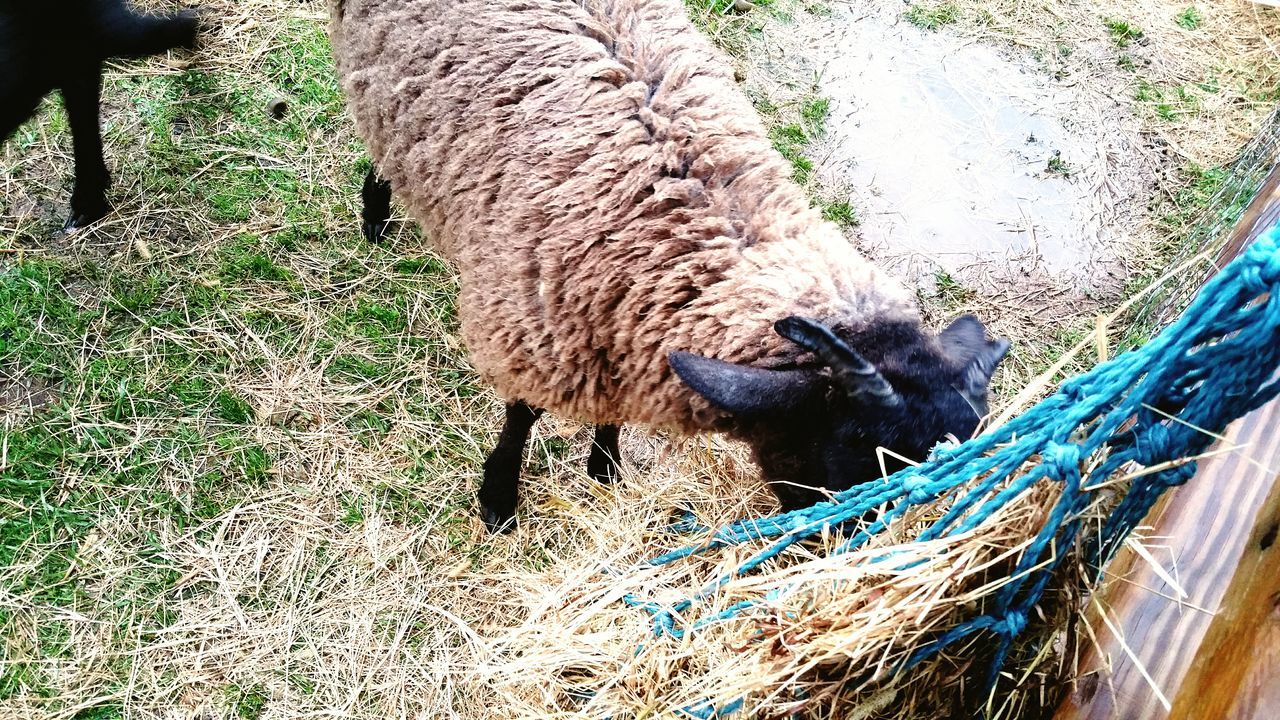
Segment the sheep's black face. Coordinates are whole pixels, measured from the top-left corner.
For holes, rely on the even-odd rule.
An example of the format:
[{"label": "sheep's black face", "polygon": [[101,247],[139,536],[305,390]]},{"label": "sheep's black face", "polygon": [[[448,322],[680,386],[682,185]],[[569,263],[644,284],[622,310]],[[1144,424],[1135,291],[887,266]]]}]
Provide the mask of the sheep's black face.
[{"label": "sheep's black face", "polygon": [[922,461],[936,444],[952,436],[960,441],[970,437],[987,411],[987,390],[993,371],[1010,347],[1006,339],[987,340],[984,326],[973,316],[961,317],[935,338],[924,335],[915,324],[886,324],[858,332],[833,331],[812,321],[791,317],[776,324],[778,332],[814,353],[819,365],[780,370],[746,367],[677,352],[669,360],[683,381],[720,408],[733,413],[738,434],[751,444],[764,475],[786,510],[803,507],[826,498],[828,494],[883,477],[905,467],[905,460]]}]

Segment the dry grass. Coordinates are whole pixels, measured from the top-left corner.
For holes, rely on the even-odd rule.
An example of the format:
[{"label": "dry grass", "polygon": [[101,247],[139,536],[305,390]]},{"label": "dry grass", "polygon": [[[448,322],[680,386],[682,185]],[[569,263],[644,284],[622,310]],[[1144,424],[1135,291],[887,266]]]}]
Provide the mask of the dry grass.
[{"label": "dry grass", "polygon": [[669,604],[693,593],[765,545],[751,544],[658,569],[633,564],[646,555],[610,542],[592,556],[607,558],[606,573],[574,576],[518,575],[511,579],[532,611],[527,621],[498,635],[486,668],[497,688],[521,701],[515,716],[545,716],[549,709],[589,717],[643,717],[642,707],[667,717],[674,709],[711,703],[718,708],[744,698],[746,717],[783,717],[802,709],[804,717],[892,717],[904,712],[911,717],[936,717],[939,698],[962,695],[966,672],[954,663],[973,650],[972,643],[951,657],[928,663],[922,673],[894,679],[894,667],[937,633],[978,610],[989,595],[998,588],[1053,501],[1057,489],[1045,483],[969,534],[941,541],[913,542],[937,508],[921,510],[877,537],[872,545],[843,557],[828,554],[836,538],[786,552],[759,574],[733,580],[681,616],[681,624],[697,621],[747,599],[759,603],[733,620],[718,621],[683,638],[654,637],[643,612],[619,612],[619,600],[626,592]]},{"label": "dry grass", "polygon": [[1001,0],[956,0],[961,28],[978,36],[1005,41],[1030,50],[1048,72],[1077,83],[1085,83],[1120,100],[1137,100],[1137,112],[1147,121],[1145,129],[1176,158],[1205,168],[1230,161],[1239,147],[1254,136],[1262,119],[1276,104],[1275,90],[1280,74],[1280,49],[1274,41],[1280,18],[1276,10],[1245,0],[1201,4],[1187,0],[1093,0],[1084,3],[1008,2]]},{"label": "dry grass", "polygon": [[[629,644],[645,630],[644,617],[613,602],[621,592],[692,584],[732,558],[606,581],[598,571],[634,569],[640,560],[689,540],[666,526],[685,510],[710,527],[775,508],[740,449],[709,438],[677,446],[633,431],[623,435],[628,465],[620,488],[598,488],[583,473],[588,435],[572,422],[546,421],[534,432],[521,529],[511,539],[486,536],[471,507],[480,463],[495,437],[501,403],[477,382],[456,339],[453,276],[406,223],[385,246],[368,246],[359,238],[357,196],[364,155],[344,115],[328,61],[321,2],[209,0],[214,25],[198,53],[112,67],[104,91],[104,124],[116,212],[97,226],[69,236],[58,233],[71,186],[70,137],[54,101],[6,143],[0,156],[0,427],[0,714],[7,718],[545,717],[585,712],[571,700],[573,688],[596,688],[600,703],[653,702],[650,717],[709,689],[696,681],[700,667],[781,673],[768,654],[732,652],[753,627],[770,627],[767,615],[718,629],[695,644],[658,643],[632,658]],[[813,574],[826,568],[816,549],[793,553],[782,576],[737,581],[714,599],[718,603],[792,581],[806,590],[788,597],[810,649],[793,657],[794,670],[820,674],[835,657],[871,657],[875,628],[893,613],[914,612],[858,681],[870,680],[921,634],[945,621],[989,579],[969,570],[1016,547],[1048,495],[1032,495],[967,540],[970,551],[929,560],[955,582],[931,587],[886,571],[842,570],[865,589],[831,605]],[[1018,387],[1057,358],[1049,349],[1081,338],[1094,321],[1072,298],[959,288],[933,299],[933,313],[977,310],[1026,347],[1005,372],[1005,389]],[[284,121],[270,120],[265,107],[278,97],[290,103]],[[1067,317],[1055,344],[1034,341]],[[669,686],[646,685],[660,671],[678,675]],[[952,684],[964,676],[939,660]],[[905,526],[881,542],[909,539]]]}]

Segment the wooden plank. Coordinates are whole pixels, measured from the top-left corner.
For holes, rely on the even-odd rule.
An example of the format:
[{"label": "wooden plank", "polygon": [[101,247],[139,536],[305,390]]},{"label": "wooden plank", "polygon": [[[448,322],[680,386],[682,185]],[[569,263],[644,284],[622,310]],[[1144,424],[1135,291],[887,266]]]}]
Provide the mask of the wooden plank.
[{"label": "wooden plank", "polygon": [[1226,603],[1211,624],[1173,702],[1170,720],[1194,720],[1198,718],[1221,718],[1225,720],[1280,719],[1280,543],[1276,540],[1280,525],[1280,483],[1275,483],[1245,546],[1235,577],[1225,591]]},{"label": "wooden plank", "polygon": [[[1112,581],[1086,618],[1098,643],[1082,655],[1073,687],[1058,709],[1054,720],[1277,720],[1280,716],[1280,543],[1274,538],[1280,518],[1280,404],[1278,400],[1234,423],[1215,449],[1239,448],[1202,461],[1193,480],[1165,496],[1147,517],[1144,546],[1164,568],[1164,577],[1129,547],[1107,569]],[[1242,216],[1219,257],[1220,266],[1231,259],[1253,239],[1280,220],[1280,170],[1273,170]],[[1177,588],[1164,580],[1172,576]],[[1098,607],[1107,608],[1104,620]]]},{"label": "wooden plank", "polygon": [[[1246,445],[1240,451],[1203,460],[1195,478],[1166,498],[1145,521],[1154,528],[1143,544],[1182,588],[1170,586],[1149,564],[1127,549],[1108,572],[1115,577],[1103,602],[1109,618],[1125,641],[1123,646],[1095,611],[1088,620],[1101,645],[1091,649],[1078,667],[1081,677],[1055,716],[1059,720],[1160,719],[1170,717],[1152,684],[1176,705],[1184,679],[1196,660],[1215,614],[1228,613],[1239,598],[1226,592],[1254,571],[1247,563],[1242,566],[1252,529],[1265,520],[1264,505],[1280,485],[1280,441],[1280,403],[1273,403],[1231,426],[1227,443]],[[1223,715],[1192,716],[1219,720]],[[1279,713],[1258,718],[1277,720]],[[1179,588],[1187,595],[1178,602]]]}]

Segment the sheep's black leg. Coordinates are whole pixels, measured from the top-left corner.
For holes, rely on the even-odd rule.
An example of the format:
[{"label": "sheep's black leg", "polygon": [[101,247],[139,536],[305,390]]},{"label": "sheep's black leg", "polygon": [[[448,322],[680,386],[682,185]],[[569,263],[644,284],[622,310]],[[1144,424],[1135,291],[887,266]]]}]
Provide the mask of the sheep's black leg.
[{"label": "sheep's black leg", "polygon": [[619,476],[618,465],[621,456],[618,444],[619,439],[620,425],[596,425],[595,433],[590,454],[587,463],[587,472],[596,481],[607,484],[615,482]]},{"label": "sheep's black leg", "polygon": [[363,207],[362,212],[364,237],[370,242],[378,242],[384,235],[388,226],[390,215],[391,187],[389,183],[378,176],[375,169],[371,168],[367,174],[362,187],[362,195]]},{"label": "sheep's black leg", "polygon": [[518,482],[524,450],[530,430],[544,411],[518,401],[507,405],[505,422],[496,446],[484,463],[484,479],[478,494],[481,515],[489,531],[508,533],[516,527],[514,516],[518,498]]},{"label": "sheep's black leg", "polygon": [[104,161],[99,122],[99,99],[101,75],[101,63],[95,62],[85,64],[72,71],[61,87],[73,139],[75,166],[75,180],[71,203],[71,214],[65,226],[68,230],[87,225],[103,217],[108,211],[106,191],[111,180]]},{"label": "sheep's black leg", "polygon": [[192,49],[196,40],[198,17],[196,12],[188,10],[169,15],[143,15],[135,13],[122,6],[113,6],[101,19],[101,35],[107,56],[144,57],[161,53],[180,47]]}]

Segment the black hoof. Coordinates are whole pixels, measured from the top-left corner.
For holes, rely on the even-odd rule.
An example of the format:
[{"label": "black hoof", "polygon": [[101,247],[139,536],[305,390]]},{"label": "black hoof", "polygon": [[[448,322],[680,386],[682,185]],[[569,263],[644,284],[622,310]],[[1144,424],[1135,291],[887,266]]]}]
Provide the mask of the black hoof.
[{"label": "black hoof", "polygon": [[103,218],[108,213],[108,207],[104,207],[81,211],[77,211],[73,210],[71,215],[65,223],[63,227],[63,231],[70,231],[88,226]]},{"label": "black hoof", "polygon": [[385,236],[390,224],[390,220],[384,220],[380,221],[365,221],[363,224],[363,234],[366,241],[370,243],[379,243]]},{"label": "black hoof", "polygon": [[499,511],[482,504],[480,510],[482,519],[488,531],[493,534],[511,534],[516,528],[516,520],[514,515],[514,511],[504,512]]},{"label": "black hoof", "polygon": [[616,462],[606,454],[593,452],[588,458],[587,471],[590,477],[601,484],[614,484],[618,479],[618,468]]}]

